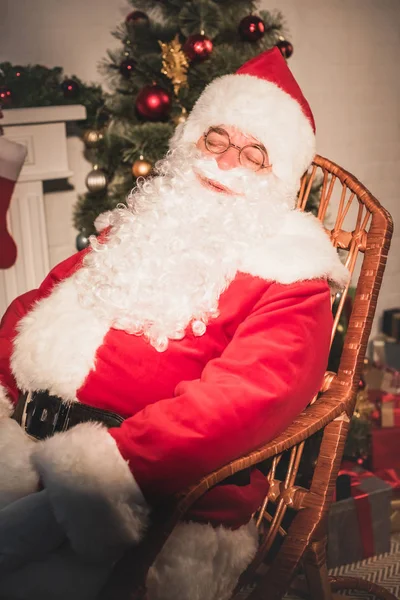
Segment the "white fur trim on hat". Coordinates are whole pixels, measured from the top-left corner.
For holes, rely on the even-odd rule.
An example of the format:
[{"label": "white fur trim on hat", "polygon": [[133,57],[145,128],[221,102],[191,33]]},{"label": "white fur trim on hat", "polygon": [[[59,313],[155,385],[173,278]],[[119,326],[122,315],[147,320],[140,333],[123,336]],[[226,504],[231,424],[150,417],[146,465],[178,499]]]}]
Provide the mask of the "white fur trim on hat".
[{"label": "white fur trim on hat", "polygon": [[251,135],[266,147],[273,172],[292,189],[298,189],[301,177],[311,163],[315,153],[315,135],[311,124],[298,102],[273,83],[247,74],[235,74],[219,77],[208,85],[200,96],[185,123],[178,128],[170,143],[171,148],[175,148],[180,141],[196,143],[209,127],[221,125],[233,126],[245,134]]},{"label": "white fur trim on hat", "polygon": [[13,414],[14,407],[10,399],[9,399],[7,391],[5,387],[0,384],[0,418],[5,417],[9,417]]},{"label": "white fur trim on hat", "polygon": [[254,521],[233,531],[222,526],[215,528],[209,524],[191,523],[179,523],[174,530],[149,571],[146,584],[149,600],[175,600],[179,598],[183,600],[229,600],[240,575],[247,567],[256,554],[258,543],[258,534]]},{"label": "white fur trim on hat", "polygon": [[142,540],[147,524],[149,509],[126,461],[122,458],[115,441],[104,427],[96,423],[82,423],[65,432],[57,434],[37,444],[32,459],[48,492],[52,507],[57,520],[63,527],[74,551],[88,559],[97,559],[114,558],[126,548]]}]

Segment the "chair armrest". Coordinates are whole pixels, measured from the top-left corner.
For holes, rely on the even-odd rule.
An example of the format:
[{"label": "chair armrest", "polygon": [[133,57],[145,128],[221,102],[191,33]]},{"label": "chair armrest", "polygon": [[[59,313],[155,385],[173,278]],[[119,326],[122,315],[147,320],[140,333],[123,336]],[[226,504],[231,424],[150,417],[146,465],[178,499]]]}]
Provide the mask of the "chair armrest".
[{"label": "chair armrest", "polygon": [[279,454],[304,441],[323,428],[332,421],[344,413],[350,418],[349,406],[352,395],[352,389],[335,378],[328,390],[321,395],[315,402],[308,407],[293,421],[289,427],[276,438],[254,451],[229,463],[203,478],[200,482],[178,495],[176,508],[174,512],[173,522],[177,522],[198,499],[211,488],[228,477],[242,470],[255,465],[269,458]]},{"label": "chair armrest", "polygon": [[[349,386],[339,382],[335,377],[328,390],[323,393],[318,400],[301,413],[285,431],[276,438],[258,449],[241,458],[235,460],[205,477],[198,483],[175,497],[171,503],[163,504],[162,511],[156,511],[153,515],[154,521],[140,547],[136,547],[126,553],[117,566],[113,580],[117,582],[118,590],[127,589],[136,590],[138,595],[131,598],[142,598],[146,573],[176,525],[194,502],[212,487],[229,476],[239,471],[280,453],[305,440],[319,430],[323,428],[340,415],[349,410],[354,392]],[[101,596],[101,600],[108,600],[111,596],[106,588],[105,595]],[[135,563],[134,573],[130,566]],[[113,581],[110,585],[112,590]]]}]

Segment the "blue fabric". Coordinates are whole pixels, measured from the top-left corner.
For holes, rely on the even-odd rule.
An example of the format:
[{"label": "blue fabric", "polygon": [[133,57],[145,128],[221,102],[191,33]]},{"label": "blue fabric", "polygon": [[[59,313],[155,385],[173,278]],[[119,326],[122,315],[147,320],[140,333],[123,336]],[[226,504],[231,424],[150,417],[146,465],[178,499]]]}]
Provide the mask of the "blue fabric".
[{"label": "blue fabric", "polygon": [[113,566],[112,562],[92,563],[85,562],[72,551],[64,534],[54,517],[46,491],[44,490],[21,499],[0,510],[0,600],[94,600],[108,578]]}]

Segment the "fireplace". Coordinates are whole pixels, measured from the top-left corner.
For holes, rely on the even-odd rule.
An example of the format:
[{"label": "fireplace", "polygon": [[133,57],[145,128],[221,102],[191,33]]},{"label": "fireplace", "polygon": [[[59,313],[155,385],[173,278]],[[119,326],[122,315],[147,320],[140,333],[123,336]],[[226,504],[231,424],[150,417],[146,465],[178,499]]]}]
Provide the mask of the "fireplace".
[{"label": "fireplace", "polygon": [[2,122],[5,137],[27,146],[26,160],[15,189],[8,214],[8,228],[18,248],[18,254],[16,262],[10,269],[0,270],[0,316],[13,299],[23,293],[38,286],[47,274],[50,268],[48,238],[47,234],[44,209],[43,182],[53,180],[68,178],[73,174],[68,165],[66,122],[86,119],[86,107],[79,105],[4,110],[4,118]]}]

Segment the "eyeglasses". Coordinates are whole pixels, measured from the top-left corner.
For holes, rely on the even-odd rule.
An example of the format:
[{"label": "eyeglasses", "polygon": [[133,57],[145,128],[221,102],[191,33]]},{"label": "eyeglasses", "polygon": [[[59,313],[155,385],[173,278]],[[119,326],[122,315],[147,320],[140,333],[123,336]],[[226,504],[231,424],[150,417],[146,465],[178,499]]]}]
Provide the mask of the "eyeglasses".
[{"label": "eyeglasses", "polygon": [[238,150],[239,154],[239,161],[242,166],[253,171],[258,171],[272,166],[268,163],[268,158],[265,150],[260,146],[256,144],[247,145],[241,148],[231,142],[228,132],[222,128],[216,127],[211,127],[204,135],[204,141],[206,149],[213,154],[222,154],[232,147]]}]

